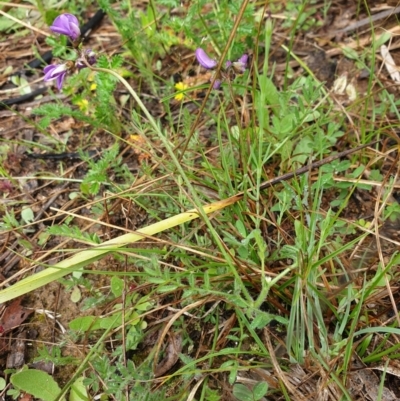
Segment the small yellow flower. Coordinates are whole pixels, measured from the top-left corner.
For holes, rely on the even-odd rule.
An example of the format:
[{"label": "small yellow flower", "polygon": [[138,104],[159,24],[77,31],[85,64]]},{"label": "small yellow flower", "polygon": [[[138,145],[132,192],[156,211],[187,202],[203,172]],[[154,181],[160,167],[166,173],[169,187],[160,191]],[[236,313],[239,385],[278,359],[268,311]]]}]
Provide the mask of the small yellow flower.
[{"label": "small yellow flower", "polygon": [[77,105],[81,111],[87,113],[89,108],[89,103],[87,99],[81,99],[79,100],[78,100],[74,103]]},{"label": "small yellow flower", "polygon": [[179,101],[183,100],[184,96],[183,90],[184,92],[188,87],[188,85],[182,82],[177,82],[179,83],[176,83],[174,87],[175,87],[176,90],[179,91],[175,96],[175,100]]}]

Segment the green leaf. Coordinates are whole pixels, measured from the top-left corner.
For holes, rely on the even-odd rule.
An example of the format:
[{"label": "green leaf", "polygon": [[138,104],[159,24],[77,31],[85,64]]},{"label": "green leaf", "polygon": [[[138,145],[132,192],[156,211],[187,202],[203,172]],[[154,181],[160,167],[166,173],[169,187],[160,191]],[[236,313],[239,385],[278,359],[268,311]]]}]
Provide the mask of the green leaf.
[{"label": "green leaf", "polygon": [[392,37],[392,33],[390,32],[384,32],[383,34],[379,36],[377,40],[373,42],[373,47],[374,51],[384,44],[385,43]]},{"label": "green leaf", "polygon": [[268,383],[266,382],[260,382],[256,384],[253,389],[253,396],[255,401],[259,400],[265,396],[268,390]]},{"label": "green leaf", "polygon": [[263,328],[273,320],[275,319],[275,316],[266,312],[261,311],[257,310],[256,312],[256,316],[252,322],[251,323],[251,327],[254,329],[259,329]]},{"label": "green leaf", "polygon": [[[122,324],[122,314],[121,312],[117,312],[109,316],[99,319],[100,327],[102,329],[108,329],[111,325],[111,327],[115,328]],[[130,316],[125,316],[126,320],[128,320]]]},{"label": "green leaf", "polygon": [[44,401],[53,401],[57,398],[61,391],[60,387],[58,385],[52,377],[46,373],[42,371],[33,369],[28,369],[30,370],[25,370],[12,375],[10,380],[13,386],[31,395]]},{"label": "green leaf", "polygon": [[111,280],[111,290],[114,296],[117,297],[121,296],[123,291],[124,285],[124,281],[121,279],[115,276],[113,276]]},{"label": "green leaf", "polygon": [[265,99],[268,105],[270,105],[275,115],[280,115],[279,111],[283,112],[282,113],[281,115],[286,115],[286,110],[279,110],[279,104],[280,106],[279,98],[280,98],[278,90],[269,77],[260,76],[259,79],[259,83],[262,88],[262,92],[266,95],[266,99]]},{"label": "green leaf", "polygon": [[294,127],[296,123],[296,118],[294,114],[287,114],[281,119],[279,125],[280,125],[279,130],[280,138],[282,138],[282,134],[288,134],[294,130]]},{"label": "green leaf", "polygon": [[231,386],[234,382],[235,382],[237,377],[237,373],[238,363],[235,361],[233,364],[229,374],[228,381]]},{"label": "green leaf", "polygon": [[69,401],[87,401],[89,400],[87,390],[85,386],[83,384],[84,377],[80,377],[72,384],[69,399]]},{"label": "green leaf", "polygon": [[29,224],[29,223],[33,222],[34,218],[34,214],[31,208],[23,208],[21,212],[21,217],[24,222]]},{"label": "green leaf", "polygon": [[253,394],[245,385],[238,383],[233,386],[233,394],[238,400],[243,401],[254,401]]},{"label": "green leaf", "polygon": [[321,115],[319,111],[315,110],[311,111],[307,111],[306,113],[302,113],[301,116],[301,120],[304,122],[311,122],[319,119],[320,115]]},{"label": "green leaf", "polygon": [[236,295],[229,295],[228,297],[229,303],[230,301],[235,307],[242,308],[247,308],[248,306],[248,305],[240,296]]},{"label": "green leaf", "polygon": [[366,169],[366,167],[362,164],[356,168],[350,175],[350,177],[355,178],[355,179],[362,175]]},{"label": "green leaf", "polygon": [[243,238],[246,238],[247,234],[245,225],[244,224],[241,220],[238,220],[235,224],[236,227],[240,234]]},{"label": "green leaf", "polygon": [[26,79],[22,77],[17,75],[13,75],[10,79],[13,84],[19,87],[20,87],[19,90],[20,95],[28,94],[32,92],[32,88],[30,87],[29,83]]},{"label": "green leaf", "polygon": [[85,332],[89,330],[89,329],[93,330],[94,325],[96,321],[98,318],[94,316],[87,316],[83,317],[80,317],[72,320],[69,324],[70,329],[76,331]]},{"label": "green leaf", "polygon": [[80,301],[81,299],[81,292],[78,286],[74,286],[74,287],[71,293],[71,297],[70,298],[73,303],[76,303]]},{"label": "green leaf", "polygon": [[295,161],[299,162],[300,164],[304,164],[307,159],[310,155],[312,153],[313,147],[312,139],[308,137],[304,137],[300,139],[293,152],[292,163]]},{"label": "green leaf", "polygon": [[171,292],[175,290],[179,287],[177,284],[170,284],[168,285],[160,286],[157,290],[159,291],[157,292],[163,293],[167,292]]},{"label": "green leaf", "polygon": [[359,59],[358,53],[353,49],[349,47],[343,47],[342,49],[344,56],[350,59],[357,60]]}]

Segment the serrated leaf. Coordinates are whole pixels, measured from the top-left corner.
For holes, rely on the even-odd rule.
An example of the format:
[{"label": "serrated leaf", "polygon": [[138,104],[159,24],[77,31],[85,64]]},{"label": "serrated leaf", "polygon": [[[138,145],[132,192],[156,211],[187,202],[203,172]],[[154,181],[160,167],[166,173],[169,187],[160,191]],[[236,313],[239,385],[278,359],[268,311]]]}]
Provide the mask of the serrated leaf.
[{"label": "serrated leaf", "polygon": [[[34,369],[29,369],[17,373],[11,376],[10,381],[16,388],[44,401],[53,401],[57,398],[61,391],[60,387],[58,385],[52,377],[46,373],[42,371]],[[64,400],[66,398],[61,398]]]},{"label": "serrated leaf", "polygon": [[114,55],[110,63],[110,68],[114,70],[120,68],[122,65],[124,60],[122,56],[120,55]]}]

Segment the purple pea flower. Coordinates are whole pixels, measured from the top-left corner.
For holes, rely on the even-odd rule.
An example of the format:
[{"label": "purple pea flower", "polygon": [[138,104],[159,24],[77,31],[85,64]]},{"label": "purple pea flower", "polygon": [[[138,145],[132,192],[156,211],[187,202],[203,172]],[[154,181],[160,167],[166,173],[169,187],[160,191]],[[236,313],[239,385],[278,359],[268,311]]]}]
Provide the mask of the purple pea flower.
[{"label": "purple pea flower", "polygon": [[76,61],[76,66],[79,70],[80,69],[87,67],[87,66],[83,60],[87,60],[85,61],[90,65],[94,65],[96,62],[97,61],[95,51],[94,53],[91,49],[87,49],[81,53],[81,57]]},{"label": "purple pea flower", "polygon": [[218,63],[217,62],[217,61],[210,58],[202,48],[198,48],[197,50],[196,48],[195,55],[196,57],[201,66],[207,69],[212,69],[216,67]]},{"label": "purple pea flower", "polygon": [[49,27],[54,33],[61,34],[68,36],[71,41],[75,41],[81,34],[78,20],[75,16],[71,14],[66,13],[60,15],[54,20],[53,25]]},{"label": "purple pea flower", "polygon": [[[219,63],[215,60],[210,58],[207,54],[202,48],[198,48],[195,52],[195,57],[196,55],[197,60],[201,66],[207,69],[214,69]],[[247,68],[248,61],[249,57],[247,54],[243,54],[236,62],[232,62],[228,59],[225,64],[226,71],[232,67],[238,73],[244,73]],[[213,87],[215,89],[220,89],[222,82],[219,76],[214,82]]]},{"label": "purple pea flower", "polygon": [[61,90],[65,78],[69,68],[67,64],[54,64],[44,67],[44,81],[48,82],[56,79],[58,89]]},{"label": "purple pea flower", "polygon": [[249,57],[247,54],[243,54],[236,62],[232,63],[232,64],[235,70],[240,73],[244,73],[247,67]]}]

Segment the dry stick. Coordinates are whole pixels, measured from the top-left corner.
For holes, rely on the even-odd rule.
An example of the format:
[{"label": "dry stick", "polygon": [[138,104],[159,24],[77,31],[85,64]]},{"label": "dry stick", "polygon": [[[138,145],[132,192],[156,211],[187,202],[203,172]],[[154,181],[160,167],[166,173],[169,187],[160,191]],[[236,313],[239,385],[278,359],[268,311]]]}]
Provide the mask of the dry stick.
[{"label": "dry stick", "polygon": [[157,362],[158,354],[159,356],[161,346],[165,337],[169,331],[175,321],[186,312],[191,309],[194,309],[201,306],[207,302],[212,298],[208,297],[200,300],[188,305],[173,315],[167,324],[162,331],[155,351],[155,356],[153,369],[156,373],[156,377],[159,372],[158,376],[160,376],[164,373],[161,369],[158,371],[156,366],[155,365],[156,360]]},{"label": "dry stick", "polygon": [[[280,182],[285,181],[296,176],[301,175],[313,169],[320,167],[325,164],[327,164],[335,160],[346,156],[356,152],[367,147],[373,146],[379,142],[379,140],[375,140],[366,144],[358,146],[358,147],[346,150],[334,155],[325,158],[300,168],[292,172],[287,173],[280,176],[272,179],[265,182],[260,185],[260,191],[270,187]],[[243,197],[246,192],[242,192],[233,197]],[[247,191],[247,192],[251,192],[254,188]]]},{"label": "dry stick", "polygon": [[299,392],[296,387],[292,385],[287,378],[287,375],[283,372],[277,359],[271,342],[269,332],[267,327],[263,329],[264,338],[269,354],[274,369],[279,381],[281,381],[290,392],[290,393],[296,397],[296,400],[306,401],[308,399]]},{"label": "dry stick", "polygon": [[334,34],[349,32],[360,28],[371,23],[391,16],[400,13],[400,6],[399,6],[383,11],[372,16],[367,17],[348,26],[333,33],[336,33]]}]

